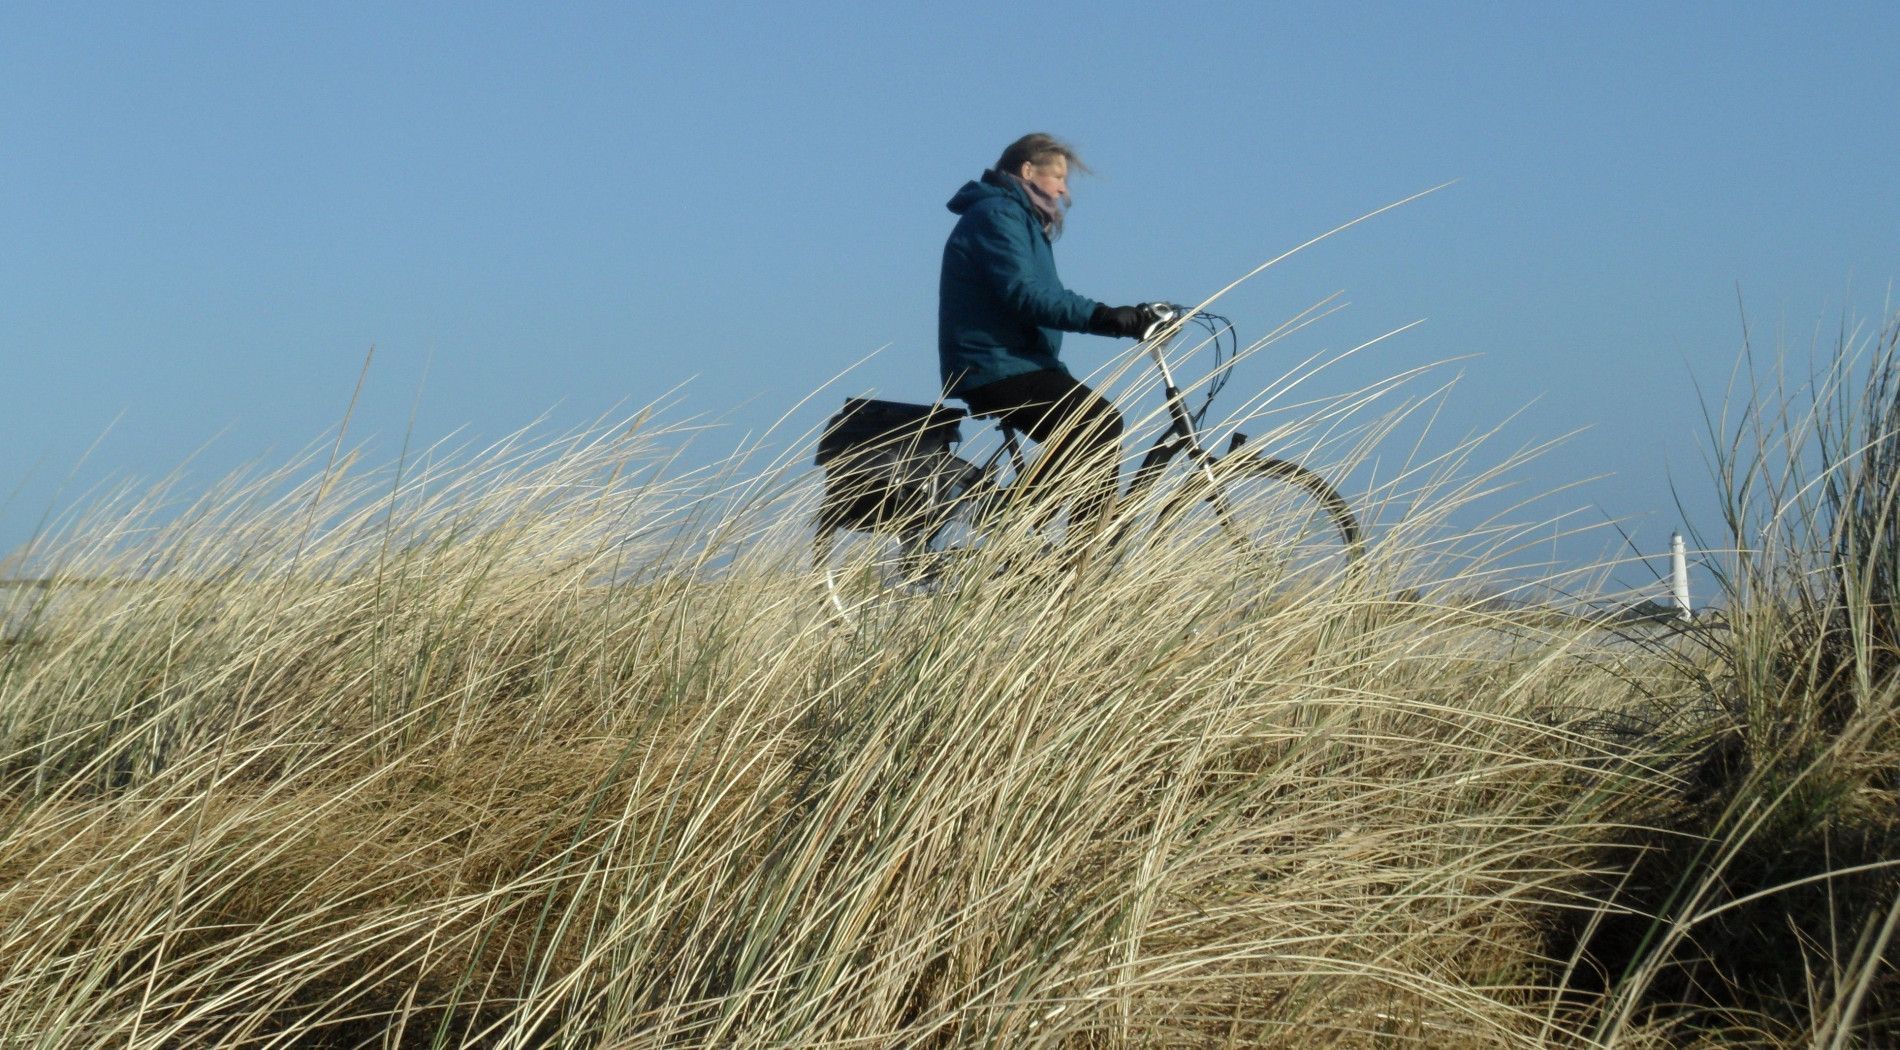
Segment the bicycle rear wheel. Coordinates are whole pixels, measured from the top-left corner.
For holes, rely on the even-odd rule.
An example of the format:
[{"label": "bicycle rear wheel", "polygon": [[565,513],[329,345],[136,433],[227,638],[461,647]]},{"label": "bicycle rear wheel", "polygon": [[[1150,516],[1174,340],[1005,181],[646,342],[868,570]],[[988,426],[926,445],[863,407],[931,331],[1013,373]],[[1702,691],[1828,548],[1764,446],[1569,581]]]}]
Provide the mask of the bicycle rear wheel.
[{"label": "bicycle rear wheel", "polygon": [[929,589],[930,537],[922,532],[894,533],[821,525],[813,541],[813,568],[818,575],[827,613],[840,625],[856,628],[878,610],[887,608],[903,597]]}]

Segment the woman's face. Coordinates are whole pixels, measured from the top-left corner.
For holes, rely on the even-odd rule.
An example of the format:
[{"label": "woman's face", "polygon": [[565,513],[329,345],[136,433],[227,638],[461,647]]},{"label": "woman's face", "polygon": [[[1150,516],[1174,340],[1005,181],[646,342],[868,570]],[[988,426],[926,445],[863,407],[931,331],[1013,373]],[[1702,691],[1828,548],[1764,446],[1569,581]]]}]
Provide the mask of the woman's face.
[{"label": "woman's face", "polygon": [[1067,203],[1068,199],[1067,181],[1068,163],[1065,157],[1058,154],[1045,164],[1024,163],[1020,175],[1023,180],[1033,185],[1053,199]]}]

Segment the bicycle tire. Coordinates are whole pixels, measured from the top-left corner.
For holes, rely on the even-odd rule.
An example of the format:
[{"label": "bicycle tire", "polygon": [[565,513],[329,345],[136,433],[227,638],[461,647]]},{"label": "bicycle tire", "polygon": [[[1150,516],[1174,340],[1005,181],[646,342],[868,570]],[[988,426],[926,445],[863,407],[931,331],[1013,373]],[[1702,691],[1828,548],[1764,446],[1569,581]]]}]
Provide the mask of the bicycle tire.
[{"label": "bicycle tire", "polygon": [[1357,573],[1363,566],[1365,543],[1363,530],[1349,503],[1321,474],[1296,462],[1243,449],[1212,459],[1205,468],[1198,468],[1188,490],[1195,501],[1211,509],[1214,524],[1236,552],[1255,563],[1256,570],[1273,565],[1272,576],[1281,582],[1326,585]]},{"label": "bicycle tire", "polygon": [[836,624],[851,628],[859,628],[874,611],[891,605],[893,600],[925,585],[917,570],[929,547],[928,536],[822,525],[813,538],[812,559],[827,613]]}]

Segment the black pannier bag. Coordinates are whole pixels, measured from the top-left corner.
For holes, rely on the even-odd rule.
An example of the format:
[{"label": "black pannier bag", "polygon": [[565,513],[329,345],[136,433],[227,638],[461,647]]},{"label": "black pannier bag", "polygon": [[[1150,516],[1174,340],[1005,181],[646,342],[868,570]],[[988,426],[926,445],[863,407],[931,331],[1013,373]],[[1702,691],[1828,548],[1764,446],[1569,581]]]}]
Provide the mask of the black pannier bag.
[{"label": "black pannier bag", "polygon": [[825,472],[825,493],[818,524],[822,532],[840,528],[877,531],[930,530],[980,473],[980,469],[949,451],[961,439],[960,422],[968,413],[960,409],[852,397],[828,422],[814,460]]}]

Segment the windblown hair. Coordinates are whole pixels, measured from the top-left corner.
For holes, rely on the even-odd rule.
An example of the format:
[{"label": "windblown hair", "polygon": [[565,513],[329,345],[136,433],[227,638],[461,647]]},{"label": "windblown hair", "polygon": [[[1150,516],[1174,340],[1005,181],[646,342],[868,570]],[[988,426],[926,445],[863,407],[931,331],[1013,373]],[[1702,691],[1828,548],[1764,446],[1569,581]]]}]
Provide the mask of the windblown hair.
[{"label": "windblown hair", "polygon": [[1040,166],[1048,164],[1057,156],[1065,158],[1070,168],[1086,173],[1091,170],[1081,160],[1073,147],[1049,134],[1037,132],[1025,135],[1006,147],[995,165],[995,170],[1002,173],[1017,174],[1024,162]]}]

